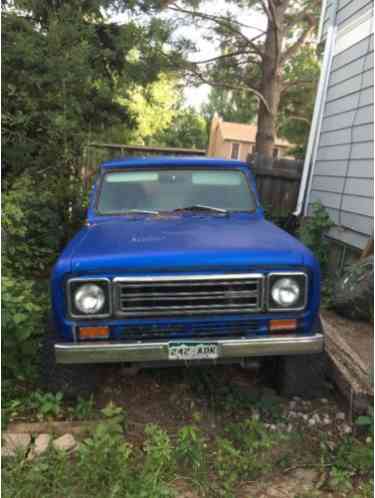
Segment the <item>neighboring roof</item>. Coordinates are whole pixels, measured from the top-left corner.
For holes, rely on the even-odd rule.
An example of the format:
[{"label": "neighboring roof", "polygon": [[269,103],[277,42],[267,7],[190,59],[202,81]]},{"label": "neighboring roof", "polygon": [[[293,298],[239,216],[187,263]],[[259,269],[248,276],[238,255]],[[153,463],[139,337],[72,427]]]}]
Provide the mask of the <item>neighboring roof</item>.
[{"label": "neighboring roof", "polygon": [[201,166],[238,167],[249,166],[245,163],[237,160],[227,160],[218,158],[193,156],[189,157],[155,156],[150,156],[142,158],[138,157],[120,158],[101,163],[101,167],[108,169],[115,168],[141,166],[179,166],[183,167],[190,166]]},{"label": "neighboring roof", "polygon": [[[221,131],[222,136],[224,140],[239,141],[241,142],[254,143],[256,142],[257,126],[254,124],[244,124],[231,122],[227,122],[220,120],[218,125]],[[274,144],[283,147],[291,147],[294,146],[286,140],[277,138]]]}]

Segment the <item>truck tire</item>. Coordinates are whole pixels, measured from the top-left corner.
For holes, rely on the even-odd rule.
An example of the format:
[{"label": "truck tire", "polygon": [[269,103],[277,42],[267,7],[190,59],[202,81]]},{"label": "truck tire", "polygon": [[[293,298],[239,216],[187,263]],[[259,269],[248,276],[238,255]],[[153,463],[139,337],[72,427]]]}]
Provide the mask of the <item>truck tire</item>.
[{"label": "truck tire", "polygon": [[69,365],[61,364],[57,364],[55,358],[54,345],[58,338],[55,329],[54,320],[50,318],[44,335],[41,343],[40,354],[40,365],[39,363],[41,385],[47,392],[61,392],[67,398],[87,397],[94,393],[97,382],[97,366],[89,364]]},{"label": "truck tire", "polygon": [[[321,353],[301,355],[292,355],[279,358],[277,363],[276,374],[277,387],[281,395],[287,397],[297,396],[302,398],[309,399],[323,397],[326,391],[325,380],[327,369],[327,357],[325,351]],[[323,329],[319,318],[315,327],[316,331],[322,333]]]}]

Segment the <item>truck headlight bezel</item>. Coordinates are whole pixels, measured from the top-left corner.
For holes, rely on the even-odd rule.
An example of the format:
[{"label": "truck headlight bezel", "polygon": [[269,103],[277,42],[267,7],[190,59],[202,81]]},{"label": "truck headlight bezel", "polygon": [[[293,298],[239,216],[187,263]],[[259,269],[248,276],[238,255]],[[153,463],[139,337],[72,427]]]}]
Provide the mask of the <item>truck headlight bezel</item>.
[{"label": "truck headlight bezel", "polygon": [[[301,311],[306,308],[308,297],[308,274],[304,272],[274,272],[267,275],[267,310],[280,312],[281,311],[287,312],[288,311]],[[299,296],[293,304],[289,305],[280,303],[275,300],[272,291],[276,283],[283,281],[286,283],[287,279],[290,287],[293,285],[297,285],[299,290]]]},{"label": "truck headlight bezel", "polygon": [[[112,303],[110,286],[111,282],[109,278],[87,278],[83,277],[81,278],[73,278],[68,280],[66,288],[67,290],[67,297],[68,313],[71,318],[89,319],[106,318],[110,317],[112,314]],[[76,299],[77,293],[84,291],[86,286],[86,291],[90,292],[90,285],[92,292],[96,286],[100,291],[96,294],[104,297],[104,301],[103,304],[97,312],[93,313],[85,313],[77,306]]]}]

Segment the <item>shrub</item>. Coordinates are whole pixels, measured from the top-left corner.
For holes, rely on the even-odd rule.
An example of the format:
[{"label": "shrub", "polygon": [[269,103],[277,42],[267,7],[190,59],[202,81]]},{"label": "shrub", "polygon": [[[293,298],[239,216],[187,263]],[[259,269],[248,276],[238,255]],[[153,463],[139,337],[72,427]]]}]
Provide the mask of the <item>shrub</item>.
[{"label": "shrub", "polygon": [[4,250],[4,265],[7,271],[27,279],[45,276],[56,258],[63,238],[63,218],[55,190],[51,182],[41,180],[37,182],[29,176],[25,175],[17,180],[10,191],[3,196],[3,235],[5,239]]},{"label": "shrub", "polygon": [[3,276],[2,283],[2,315],[3,319],[2,330],[2,345],[3,365],[6,377],[29,377],[33,370],[35,356],[37,349],[39,336],[42,330],[44,310],[47,305],[47,292],[36,292],[36,286],[32,281],[12,276]]},{"label": "shrub", "polygon": [[298,230],[298,235],[303,244],[305,245],[313,251],[320,264],[322,270],[324,270],[328,262],[328,242],[324,237],[325,233],[334,225],[329,216],[329,215],[323,205],[317,202],[312,205],[312,215],[304,221]]}]

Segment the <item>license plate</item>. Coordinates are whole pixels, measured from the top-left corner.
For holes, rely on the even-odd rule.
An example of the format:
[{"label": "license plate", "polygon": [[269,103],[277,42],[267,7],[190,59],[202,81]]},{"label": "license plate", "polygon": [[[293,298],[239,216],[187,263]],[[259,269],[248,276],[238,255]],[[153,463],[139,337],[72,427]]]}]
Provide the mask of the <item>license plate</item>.
[{"label": "license plate", "polygon": [[168,346],[168,356],[169,360],[189,360],[212,359],[217,359],[219,355],[218,345],[214,343],[170,343]]}]

